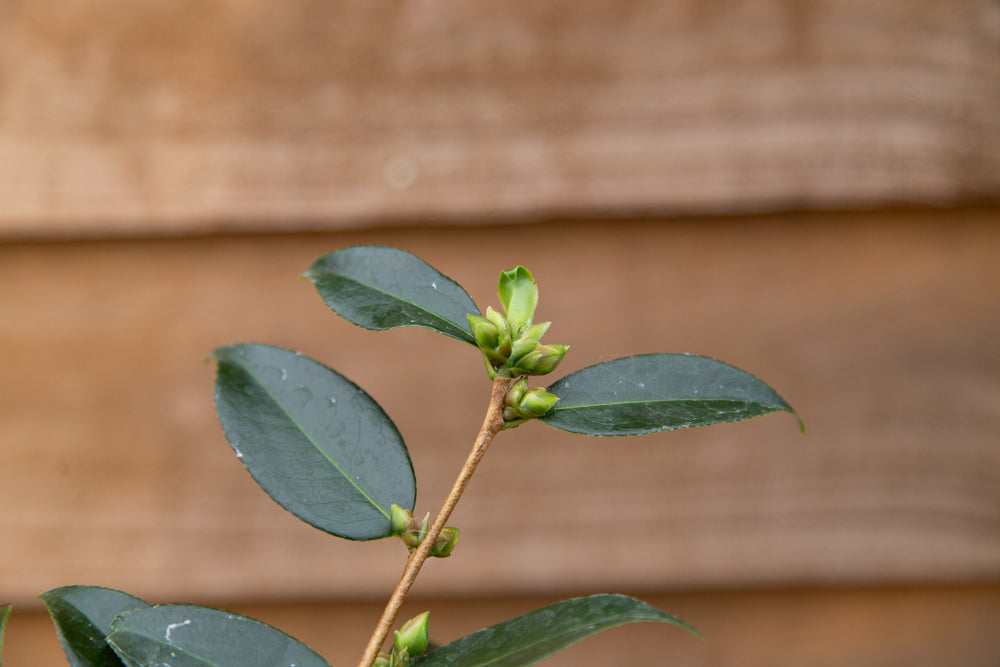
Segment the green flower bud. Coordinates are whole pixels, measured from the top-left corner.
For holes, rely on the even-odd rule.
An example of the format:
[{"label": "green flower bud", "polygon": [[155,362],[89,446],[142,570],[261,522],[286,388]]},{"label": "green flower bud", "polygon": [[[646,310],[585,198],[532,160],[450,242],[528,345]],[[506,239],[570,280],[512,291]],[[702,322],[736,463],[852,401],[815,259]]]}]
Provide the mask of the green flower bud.
[{"label": "green flower bud", "polygon": [[498,343],[494,349],[502,355],[506,359],[511,354],[512,339],[510,326],[505,318],[491,307],[487,307],[486,318],[498,329]]},{"label": "green flower bud", "polygon": [[410,511],[394,503],[391,505],[390,522],[390,527],[393,535],[401,535],[408,531],[413,520],[413,516]]},{"label": "green flower bud", "polygon": [[540,345],[517,361],[515,370],[531,375],[541,375],[549,373],[557,367],[566,353],[568,346],[562,345]]},{"label": "green flower bud", "polygon": [[397,533],[410,553],[417,549],[427,531],[430,516],[428,512],[418,526],[416,519],[411,514],[403,532]]},{"label": "green flower bud", "polygon": [[505,406],[516,408],[520,402],[525,393],[528,389],[528,381],[522,378],[514,383],[508,390],[504,400]]},{"label": "green flower bud", "polygon": [[427,649],[429,638],[429,631],[428,626],[429,612],[425,612],[407,621],[395,634],[393,646],[393,653],[403,654],[403,657],[416,657],[422,655]]},{"label": "green flower bud", "polygon": [[507,319],[514,337],[518,337],[531,323],[538,300],[538,290],[532,275],[524,266],[518,266],[512,269],[501,272],[498,284],[498,294],[507,314]]},{"label": "green flower bud", "polygon": [[537,341],[545,334],[551,325],[551,322],[545,322],[543,323],[535,324],[529,327],[520,337],[521,340],[529,339]]},{"label": "green flower bud", "polygon": [[513,344],[511,352],[509,356],[509,361],[512,365],[516,365],[518,361],[527,354],[539,346],[538,341],[531,339],[526,339],[522,338]]},{"label": "green flower bud", "polygon": [[537,418],[545,414],[551,410],[559,400],[558,397],[542,388],[533,388],[525,393],[518,407],[519,412],[525,417]]},{"label": "green flower bud", "polygon": [[373,663],[372,667],[391,667],[391,659],[389,655],[384,653],[379,653],[374,662]]},{"label": "green flower bud", "polygon": [[419,531],[415,530],[410,530],[400,535],[400,537],[410,553],[414,551],[419,547],[420,539]]},{"label": "green flower bud", "polygon": [[496,327],[500,336],[502,336],[505,332],[509,337],[510,333],[509,324],[502,314],[493,309],[491,306],[488,306],[486,312],[485,319]]},{"label": "green flower bud", "polygon": [[458,542],[460,531],[458,528],[451,526],[445,526],[442,530],[431,549],[430,555],[439,558],[445,558],[449,556]]},{"label": "green flower bud", "polygon": [[500,331],[495,324],[485,317],[468,314],[467,319],[477,344],[482,349],[495,350],[499,344],[500,335]]}]

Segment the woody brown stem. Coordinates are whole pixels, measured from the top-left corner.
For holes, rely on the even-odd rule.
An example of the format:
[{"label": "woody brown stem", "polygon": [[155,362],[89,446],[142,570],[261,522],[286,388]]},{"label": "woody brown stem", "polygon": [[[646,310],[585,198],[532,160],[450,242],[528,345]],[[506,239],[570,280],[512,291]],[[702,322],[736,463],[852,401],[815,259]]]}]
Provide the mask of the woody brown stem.
[{"label": "woody brown stem", "polygon": [[441,509],[417,549],[409,556],[400,580],[391,596],[357,667],[371,667],[391,630],[397,615],[419,571],[430,554],[432,548],[493,439],[503,426],[503,416],[504,398],[515,379],[499,376],[493,382],[490,402],[481,428],[470,453]]}]

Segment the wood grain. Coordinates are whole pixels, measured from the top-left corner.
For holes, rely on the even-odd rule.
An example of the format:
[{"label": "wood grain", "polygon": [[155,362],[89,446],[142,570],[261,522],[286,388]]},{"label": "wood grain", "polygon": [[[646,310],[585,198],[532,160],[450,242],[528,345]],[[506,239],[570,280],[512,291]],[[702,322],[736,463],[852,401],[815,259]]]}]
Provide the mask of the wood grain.
[{"label": "wood grain", "polygon": [[594,217],[998,201],[1000,181],[1000,5],[992,1],[741,0],[720,2],[580,1],[569,3],[450,2],[378,3],[158,0],[123,5],[113,0],[5,0],[0,10],[0,234],[6,237],[157,234],[256,229],[335,229],[420,220],[473,223],[558,216]]},{"label": "wood grain", "polygon": [[[452,521],[463,529],[462,544],[449,562],[431,562],[414,588],[417,595],[660,590],[670,588],[997,581],[1000,571],[1000,355],[1000,279],[998,210],[764,217],[753,220],[662,220],[499,227],[400,229],[354,233],[12,244],[0,245],[0,351],[5,381],[0,384],[0,483],[6,507],[0,515],[0,597],[24,606],[47,588],[74,583],[107,585],[152,598],[190,600],[382,598],[402,571],[403,546],[391,540],[359,545],[330,538],[287,515],[262,494],[234,457],[216,422],[212,405],[213,368],[202,360],[216,345],[256,340],[300,350],[332,366],[370,391],[397,423],[410,448],[418,479],[417,512],[438,508],[478,428],[490,388],[477,355],[460,343],[421,329],[371,333],[341,321],[297,275],[320,253],[358,242],[392,244],[415,252],[468,288],[480,307],[495,302],[495,274],[519,262],[531,267],[542,289],[539,316],[555,321],[549,337],[573,346],[561,372],[635,352],[676,351],[713,355],[761,376],[802,413],[810,431],[803,437],[789,415],[772,415],[750,422],[624,439],[590,439],[531,423],[498,438]],[[517,242],[495,243],[498,236],[517,233]]]}]

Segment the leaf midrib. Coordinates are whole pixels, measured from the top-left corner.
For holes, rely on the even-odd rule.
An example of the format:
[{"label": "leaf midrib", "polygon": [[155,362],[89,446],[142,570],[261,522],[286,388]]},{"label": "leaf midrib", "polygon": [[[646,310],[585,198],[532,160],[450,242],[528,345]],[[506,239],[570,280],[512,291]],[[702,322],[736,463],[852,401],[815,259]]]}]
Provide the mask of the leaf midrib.
[{"label": "leaf midrib", "polygon": [[[445,334],[471,344],[475,341],[471,337],[471,332],[467,331],[459,324],[408,299],[374,285],[340,273],[335,273],[331,271],[330,274],[336,276],[341,279],[366,288],[372,291],[389,296],[401,302],[408,304],[457,330],[463,336],[459,337],[447,333]],[[412,326],[422,326],[417,323]]]},{"label": "leaf midrib", "polygon": [[705,402],[709,401],[718,402],[725,402],[745,404],[759,404],[765,406],[779,405],[775,403],[759,400],[744,400],[725,398],[697,398],[687,397],[687,398],[620,401],[582,404],[574,405],[561,405],[557,404],[552,411],[569,410],[610,406],[641,404],[692,402]]},{"label": "leaf midrib", "polygon": [[390,519],[390,514],[376,502],[369,495],[348,473],[321,448],[311,435],[303,426],[276,397],[249,367],[243,366],[246,371],[255,382],[281,410],[310,443],[367,501],[384,515],[386,519]]}]

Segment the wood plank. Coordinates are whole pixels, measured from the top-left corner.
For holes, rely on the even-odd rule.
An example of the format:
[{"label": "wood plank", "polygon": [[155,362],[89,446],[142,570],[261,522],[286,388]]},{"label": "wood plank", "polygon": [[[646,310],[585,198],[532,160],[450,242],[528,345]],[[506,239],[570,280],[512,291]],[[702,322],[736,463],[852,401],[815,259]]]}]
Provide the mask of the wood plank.
[{"label": "wood plank", "polygon": [[[677,630],[657,625],[633,625],[604,632],[544,662],[547,667],[603,667],[626,664],[680,664],[692,667],[730,665],[745,667],[800,667],[807,664],[828,667],[883,667],[890,665],[937,667],[944,665],[994,665],[1000,663],[1000,644],[997,640],[995,620],[1000,612],[1000,589],[994,586],[905,589],[873,589],[719,592],[643,595],[645,601],[695,623],[708,639],[701,642]],[[275,605],[240,605],[235,611],[263,619],[308,643],[334,665],[355,665],[382,607],[376,603],[343,602]],[[408,602],[406,617],[430,609],[432,638],[442,643],[556,600],[550,597],[481,600],[420,598]],[[10,624],[4,664],[10,667],[64,667],[65,663],[48,617],[40,610],[15,612]]]},{"label": "wood plank", "polygon": [[995,1],[815,0],[636,2],[511,3],[507,2],[358,3],[156,0],[124,6],[113,0],[8,2],[0,10],[0,236],[17,237],[200,232],[225,229],[333,229],[420,220],[475,222],[536,218],[910,205],[999,200],[1000,172],[1000,8]]},{"label": "wood plank", "polygon": [[201,361],[218,344],[252,340],[303,350],[353,378],[382,403],[408,441],[418,475],[418,512],[437,509],[478,427],[488,388],[479,357],[458,343],[424,330],[372,333],[353,327],[329,312],[299,273],[321,252],[360,242],[396,245],[418,253],[466,286],[481,306],[495,302],[495,275],[518,262],[531,267],[542,286],[540,316],[554,321],[551,338],[573,344],[564,372],[621,355],[658,351],[693,352],[727,360],[765,378],[802,412],[810,432],[801,437],[791,416],[775,415],[750,422],[621,440],[581,438],[533,423],[501,436],[453,519],[464,531],[459,553],[445,563],[431,563],[416,586],[419,594],[473,594],[665,587],[995,581],[1000,574],[1000,409],[1000,313],[997,209],[942,212],[674,221],[554,224],[514,227],[402,229],[338,234],[15,244],[0,245],[0,345],[6,382],[0,383],[0,483],[6,506],[0,517],[0,592],[19,604],[48,588],[74,582],[107,585],[158,598],[381,597],[398,579],[403,547],[392,540],[361,545],[328,538],[274,507],[241,468],[220,432],[212,408],[212,367]]}]

